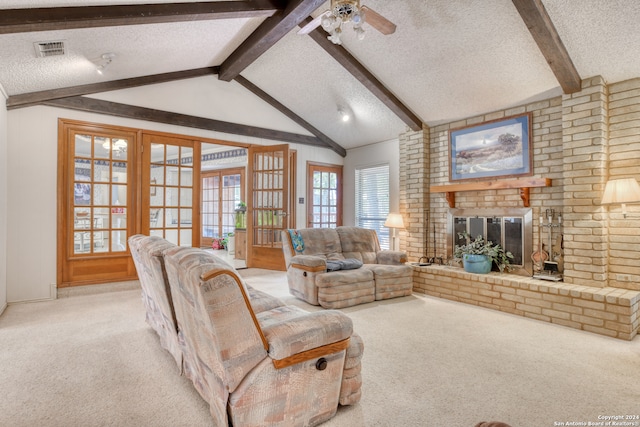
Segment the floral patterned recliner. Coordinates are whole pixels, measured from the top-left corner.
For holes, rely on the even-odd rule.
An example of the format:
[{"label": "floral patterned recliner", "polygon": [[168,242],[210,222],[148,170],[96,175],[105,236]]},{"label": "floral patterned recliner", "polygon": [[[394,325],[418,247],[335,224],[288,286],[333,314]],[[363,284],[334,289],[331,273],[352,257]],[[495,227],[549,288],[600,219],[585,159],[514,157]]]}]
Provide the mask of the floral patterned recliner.
[{"label": "floral patterned recliner", "polygon": [[341,308],[374,301],[403,296],[411,295],[413,284],[413,268],[404,264],[407,260],[406,253],[398,251],[381,250],[376,231],[358,227],[342,226],[335,228],[311,228],[282,231],[283,249],[290,293],[308,303],[326,308]]}]

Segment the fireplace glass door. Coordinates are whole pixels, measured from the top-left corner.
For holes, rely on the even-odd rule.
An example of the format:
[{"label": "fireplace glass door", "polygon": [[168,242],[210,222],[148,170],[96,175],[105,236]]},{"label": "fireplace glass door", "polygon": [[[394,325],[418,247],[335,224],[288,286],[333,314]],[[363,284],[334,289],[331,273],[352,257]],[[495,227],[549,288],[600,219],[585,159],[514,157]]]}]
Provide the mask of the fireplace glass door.
[{"label": "fireplace glass door", "polygon": [[472,240],[481,235],[485,240],[501,245],[507,251],[513,254],[512,265],[526,268],[530,263],[532,233],[531,226],[531,209],[491,210],[483,211],[473,210],[455,209],[450,212],[449,230],[450,236],[450,255],[456,245],[467,244],[465,237],[460,237],[459,233],[467,232]]}]

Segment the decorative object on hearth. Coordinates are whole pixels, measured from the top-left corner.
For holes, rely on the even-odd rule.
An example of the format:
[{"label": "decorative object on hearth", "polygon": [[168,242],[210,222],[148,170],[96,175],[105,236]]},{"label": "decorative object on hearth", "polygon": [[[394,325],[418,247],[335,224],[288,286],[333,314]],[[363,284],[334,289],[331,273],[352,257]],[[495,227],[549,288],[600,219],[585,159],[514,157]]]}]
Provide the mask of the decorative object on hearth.
[{"label": "decorative object on hearth", "polygon": [[[554,209],[546,209],[544,217],[540,214],[539,223],[540,230],[547,228],[549,229],[548,240],[548,253],[546,253],[546,259],[542,260],[542,269],[533,275],[534,278],[553,281],[561,281],[564,263],[563,259],[562,240],[562,232],[557,237],[556,244],[553,243],[553,229],[562,227],[563,218],[560,212],[557,215],[557,221],[553,222],[556,217],[556,213]],[[539,239],[541,243],[541,232],[539,232]],[[547,220],[545,224],[545,217]]]},{"label": "decorative object on hearth", "polygon": [[[490,272],[493,264],[497,266],[500,272],[508,271],[510,267],[510,260],[514,258],[510,252],[504,250],[500,245],[495,245],[490,241],[485,241],[481,235],[477,236],[475,240],[471,240],[471,236],[466,232],[458,233],[459,239],[465,239],[468,243],[464,245],[456,245],[453,254],[454,258],[462,259],[465,271],[482,274],[486,274]],[[487,257],[484,260],[482,256]]]},{"label": "decorative object on hearth", "polygon": [[328,38],[332,43],[340,45],[343,25],[351,22],[355,31],[359,40],[364,39],[364,34],[363,23],[367,23],[384,35],[395,33],[396,25],[378,13],[366,6],[360,6],[360,0],[331,0],[331,5],[330,9],[322,13],[307,24],[297,32],[301,35],[308,34],[320,25],[329,34]]},{"label": "decorative object on hearth", "polygon": [[449,170],[450,181],[473,180],[501,177],[531,176],[533,172],[532,162],[531,125],[531,113],[526,114],[456,129],[450,131]]},{"label": "decorative object on hearth", "polygon": [[541,215],[538,230],[538,250],[534,252],[531,256],[532,262],[533,260],[534,275],[539,273],[543,271],[543,263],[550,258],[549,257],[548,253],[545,249],[544,245],[542,241],[542,229],[543,219]]},{"label": "decorative object on hearth", "polygon": [[635,178],[626,178],[622,179],[614,179],[607,182],[601,204],[622,204],[622,209],[623,217],[627,219],[626,204],[629,203],[636,203],[640,202],[640,186]]}]

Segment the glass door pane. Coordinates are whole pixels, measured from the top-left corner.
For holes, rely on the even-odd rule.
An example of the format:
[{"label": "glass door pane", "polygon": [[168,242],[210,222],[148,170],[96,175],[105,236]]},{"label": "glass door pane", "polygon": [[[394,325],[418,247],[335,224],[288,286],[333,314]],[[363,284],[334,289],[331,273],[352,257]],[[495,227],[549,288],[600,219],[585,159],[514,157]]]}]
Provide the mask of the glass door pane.
[{"label": "glass door pane", "polygon": [[127,229],[129,168],[127,149],[130,142],[127,138],[105,136],[86,133],[78,133],[74,135],[73,154],[74,171],[71,183],[73,187],[73,224],[71,228],[73,232],[73,245],[72,254],[84,256],[98,254],[121,253],[126,252]]},{"label": "glass door pane", "polygon": [[194,172],[193,163],[193,147],[154,142],[150,144],[151,152],[151,159],[149,179],[149,234],[160,236],[177,245],[184,246],[191,246],[193,242],[193,176]]},{"label": "glass door pane", "polygon": [[235,211],[243,200],[244,190],[244,169],[234,168],[206,172],[202,172],[202,201],[201,206],[202,246],[210,246],[213,238],[224,238],[235,232]]},{"label": "glass door pane", "polygon": [[149,219],[149,234],[160,236],[173,243],[182,246],[192,246],[194,242],[194,214],[193,210],[194,202],[194,160],[195,150],[193,141],[175,140],[145,135],[145,147],[149,152],[149,163],[143,166],[143,170],[147,170],[145,184],[148,189],[149,201],[146,211]]}]

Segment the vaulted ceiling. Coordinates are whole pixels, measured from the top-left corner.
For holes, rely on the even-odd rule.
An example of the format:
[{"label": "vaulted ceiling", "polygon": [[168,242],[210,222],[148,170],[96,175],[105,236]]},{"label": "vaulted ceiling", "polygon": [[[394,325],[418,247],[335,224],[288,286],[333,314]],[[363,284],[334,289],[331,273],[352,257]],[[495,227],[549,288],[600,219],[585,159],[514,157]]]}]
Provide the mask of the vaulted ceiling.
[{"label": "vaulted ceiling", "polygon": [[[398,25],[394,34],[383,35],[365,23],[366,38],[360,41],[349,27],[344,30],[342,46],[332,45],[320,27],[308,35],[297,35],[300,26],[330,7],[327,0],[184,1],[168,3],[158,0],[145,0],[144,4],[121,0],[5,0],[0,3],[0,84],[8,96],[7,107],[11,109],[40,104],[178,124],[230,133],[327,147],[343,155],[346,149],[392,139],[408,128],[418,129],[424,124],[430,126],[579,90],[579,79],[600,75],[610,83],[640,77],[640,2],[633,0],[360,0],[364,4]],[[65,55],[37,58],[34,42],[64,41]],[[95,71],[104,53],[116,54],[102,75]],[[352,114],[352,120],[343,124],[338,113],[339,108]]]}]

